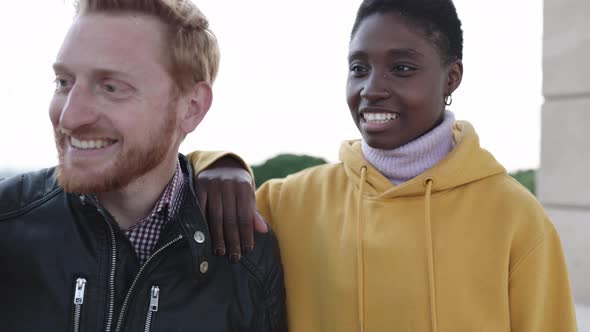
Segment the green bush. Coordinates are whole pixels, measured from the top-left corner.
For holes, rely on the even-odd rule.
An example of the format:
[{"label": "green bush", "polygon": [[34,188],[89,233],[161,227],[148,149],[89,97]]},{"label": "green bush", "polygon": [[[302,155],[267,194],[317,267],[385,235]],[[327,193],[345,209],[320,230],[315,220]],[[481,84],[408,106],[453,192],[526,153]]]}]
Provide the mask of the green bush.
[{"label": "green bush", "polygon": [[[280,154],[268,160],[260,165],[255,165],[251,167],[254,173],[257,187],[272,178],[282,178],[310,167],[323,164],[327,163],[323,158],[319,158],[306,155]],[[522,170],[509,174],[534,194],[536,194],[536,170]]]},{"label": "green bush", "polygon": [[318,165],[325,164],[326,160],[323,159],[305,155],[281,154],[268,160],[260,165],[256,165],[251,167],[254,173],[257,188],[266,181],[273,178],[282,178],[310,167]]},{"label": "green bush", "polygon": [[528,189],[534,194],[536,194],[536,170],[521,170],[523,171],[518,171],[514,173],[511,173],[510,175]]}]

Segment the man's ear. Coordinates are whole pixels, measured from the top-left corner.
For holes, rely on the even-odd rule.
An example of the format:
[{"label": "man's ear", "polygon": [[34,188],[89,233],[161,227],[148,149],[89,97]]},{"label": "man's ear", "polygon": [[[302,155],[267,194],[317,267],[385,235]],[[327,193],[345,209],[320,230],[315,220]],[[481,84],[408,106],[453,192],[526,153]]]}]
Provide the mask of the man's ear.
[{"label": "man's ear", "polygon": [[197,82],[186,95],[187,102],[184,106],[185,109],[180,114],[180,126],[185,135],[191,133],[200,123],[204,118],[211,106],[213,97],[211,84],[205,82]]},{"label": "man's ear", "polygon": [[461,60],[457,60],[450,65],[448,70],[447,91],[445,91],[445,95],[450,95],[458,88],[461,83],[463,74],[463,65]]}]

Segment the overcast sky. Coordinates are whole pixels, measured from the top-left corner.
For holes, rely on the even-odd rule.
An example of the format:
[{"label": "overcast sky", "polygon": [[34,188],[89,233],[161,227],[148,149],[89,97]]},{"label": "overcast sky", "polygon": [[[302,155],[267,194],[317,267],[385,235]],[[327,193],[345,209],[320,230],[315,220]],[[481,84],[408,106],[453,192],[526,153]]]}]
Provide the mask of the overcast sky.
[{"label": "overcast sky", "polygon": [[[359,0],[304,0],[294,1],[272,0],[200,0],[195,2],[209,18],[211,27],[218,37],[222,54],[220,73],[214,87],[214,104],[204,121],[186,140],[180,151],[188,152],[194,149],[223,149],[240,153],[249,163],[259,163],[281,152],[309,154],[336,161],[341,140],[359,138],[346,106],[344,90],[347,73],[347,43]],[[451,107],[457,118],[471,121],[479,133],[482,145],[489,150],[510,170],[537,167],[539,162],[540,140],[540,111],[542,103],[542,0],[455,0],[464,31],[464,78]],[[29,0],[24,1],[2,1],[0,5],[0,62],[3,78],[0,82],[1,120],[0,125],[0,169],[31,169],[50,166],[57,161],[47,109],[54,87],[51,65],[72,18],[71,0]]]}]

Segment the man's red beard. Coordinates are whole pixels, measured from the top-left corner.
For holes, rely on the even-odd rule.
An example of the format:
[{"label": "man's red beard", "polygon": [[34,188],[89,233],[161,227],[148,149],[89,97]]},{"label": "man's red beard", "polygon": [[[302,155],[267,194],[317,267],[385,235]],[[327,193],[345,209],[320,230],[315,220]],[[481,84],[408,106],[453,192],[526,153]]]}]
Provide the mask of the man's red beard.
[{"label": "man's red beard", "polygon": [[[167,116],[161,126],[147,135],[143,144],[130,147],[123,146],[123,150],[112,156],[108,166],[96,173],[90,173],[81,168],[80,165],[65,165],[64,158],[64,150],[66,142],[66,136],[58,130],[54,131],[59,161],[57,168],[57,178],[58,182],[66,192],[75,193],[96,193],[107,192],[120,189],[126,186],[136,179],[152,170],[162,162],[171,146],[176,122],[174,108],[168,107],[165,111]],[[70,135],[83,137],[93,133],[92,128],[81,128]]]}]

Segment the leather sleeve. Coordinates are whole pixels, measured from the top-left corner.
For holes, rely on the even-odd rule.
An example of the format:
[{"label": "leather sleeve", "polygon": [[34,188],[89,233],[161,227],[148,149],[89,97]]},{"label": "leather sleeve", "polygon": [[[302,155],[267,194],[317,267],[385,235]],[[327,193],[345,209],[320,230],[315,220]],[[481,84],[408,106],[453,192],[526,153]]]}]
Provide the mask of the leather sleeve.
[{"label": "leather sleeve", "polygon": [[280,258],[280,254],[277,240],[272,233],[273,251],[275,252],[271,255],[272,259],[267,280],[266,279],[265,288],[267,292],[267,310],[269,315],[270,331],[275,332],[283,332],[288,330],[287,325],[286,300],[286,293],[284,281],[284,272]]},{"label": "leather sleeve", "polygon": [[278,242],[273,232],[271,231],[266,234],[255,233],[255,247],[253,253],[242,258],[240,262],[244,265],[251,271],[256,270],[262,289],[264,302],[260,305],[264,309],[260,316],[261,325],[257,332],[284,332],[288,330],[287,325],[286,295],[283,269],[280,257]]},{"label": "leather sleeve", "polygon": [[61,189],[57,184],[54,169],[44,169],[35,172],[25,173],[2,179],[0,182],[0,219],[10,218],[29,211],[59,193]]}]

